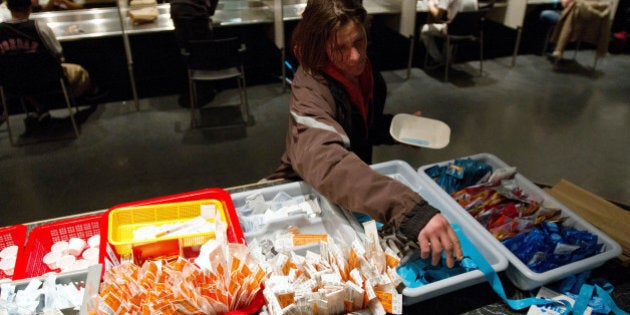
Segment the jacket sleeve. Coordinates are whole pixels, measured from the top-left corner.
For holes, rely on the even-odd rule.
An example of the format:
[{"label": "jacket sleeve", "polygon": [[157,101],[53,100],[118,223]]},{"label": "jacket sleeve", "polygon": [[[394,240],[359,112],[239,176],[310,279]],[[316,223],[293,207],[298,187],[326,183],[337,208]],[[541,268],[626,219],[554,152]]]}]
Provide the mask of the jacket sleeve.
[{"label": "jacket sleeve", "polygon": [[299,71],[292,85],[292,95],[290,101],[290,125],[287,137],[287,156],[294,171],[305,181],[332,202],[348,210],[365,213],[380,222],[391,225],[412,239],[416,239],[419,231],[438,211],[430,206],[416,193],[400,182],[375,172],[357,156],[348,149],[348,137],[334,118],[334,100],[325,83]]}]

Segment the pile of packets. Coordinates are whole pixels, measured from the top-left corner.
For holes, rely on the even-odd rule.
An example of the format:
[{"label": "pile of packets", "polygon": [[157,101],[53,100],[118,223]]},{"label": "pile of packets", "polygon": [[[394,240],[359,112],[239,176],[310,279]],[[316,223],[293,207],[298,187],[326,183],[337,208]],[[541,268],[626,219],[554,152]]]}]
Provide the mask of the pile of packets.
[{"label": "pile of packets", "polygon": [[243,308],[251,304],[259,293],[265,273],[245,244],[228,243],[225,236],[226,226],[218,219],[216,239],[210,240],[201,247],[199,256],[195,260],[179,257],[166,257],[161,260],[147,260],[140,267],[132,262],[124,262],[108,270],[104,276],[99,295],[92,297],[88,307],[90,314],[218,314]]},{"label": "pile of packets", "polygon": [[509,249],[533,271],[542,272],[600,253],[603,244],[597,244],[597,237],[586,231],[579,231],[562,224],[566,217],[561,217],[561,209],[545,207],[544,200],[536,201],[525,194],[514,179],[516,167],[492,170],[491,165],[468,158],[456,160],[447,166],[435,166],[424,171],[431,177],[483,226]]},{"label": "pile of packets", "polygon": [[336,243],[331,237],[327,242],[319,241],[319,254],[308,250],[304,256],[292,252],[277,252],[270,243],[259,242],[255,239],[249,246],[253,255],[257,257],[267,271],[267,278],[264,283],[265,288],[263,294],[267,302],[266,311],[270,314],[337,314],[369,309],[372,314],[402,314],[402,296],[397,290],[402,281],[396,270],[400,261],[398,257],[390,251],[381,248],[375,221],[364,223],[366,237],[363,242],[357,239],[350,245]]}]

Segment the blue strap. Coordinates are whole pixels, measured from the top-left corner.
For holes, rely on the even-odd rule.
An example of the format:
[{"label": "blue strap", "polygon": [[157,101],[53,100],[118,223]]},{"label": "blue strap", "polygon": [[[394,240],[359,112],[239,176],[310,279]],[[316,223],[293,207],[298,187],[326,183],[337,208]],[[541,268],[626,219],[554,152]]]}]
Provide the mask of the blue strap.
[{"label": "blue strap", "polygon": [[560,303],[565,306],[565,311],[561,314],[568,314],[571,309],[571,306],[568,301],[558,301],[531,297],[518,300],[509,299],[505,293],[504,288],[498,275],[483,256],[462,232],[457,225],[453,224],[452,226],[458,237],[464,253],[472,259],[483,273],[495,292],[500,296],[505,303],[515,310],[519,310],[527,308],[533,305],[542,305]]},{"label": "blue strap", "polygon": [[603,301],[612,311],[614,314],[621,315],[629,315],[629,313],[622,310],[616,305],[610,296],[608,292],[599,286],[595,284],[595,289],[597,293],[597,294]]},{"label": "blue strap", "polygon": [[580,289],[580,291],[578,297],[577,297],[573,306],[573,314],[584,314],[585,311],[592,296],[593,292],[593,286],[588,284],[583,284]]}]

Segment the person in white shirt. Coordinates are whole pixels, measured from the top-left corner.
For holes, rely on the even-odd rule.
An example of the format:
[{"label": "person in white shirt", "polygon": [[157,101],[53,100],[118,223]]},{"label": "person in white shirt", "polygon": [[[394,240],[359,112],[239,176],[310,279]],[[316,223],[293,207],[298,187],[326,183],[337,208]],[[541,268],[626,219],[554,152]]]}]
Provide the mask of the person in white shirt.
[{"label": "person in white shirt", "polygon": [[453,20],[459,11],[460,12],[466,10],[477,10],[477,0],[427,0],[427,4],[429,12],[429,22],[422,27],[420,36],[431,58],[436,65],[443,65],[445,60],[444,54],[438,47],[436,40],[436,37],[444,37],[446,33],[446,24]]},{"label": "person in white shirt", "polygon": [[11,19],[11,14],[9,9],[7,8],[6,1],[1,3],[0,4],[0,22],[2,22],[7,21]]}]

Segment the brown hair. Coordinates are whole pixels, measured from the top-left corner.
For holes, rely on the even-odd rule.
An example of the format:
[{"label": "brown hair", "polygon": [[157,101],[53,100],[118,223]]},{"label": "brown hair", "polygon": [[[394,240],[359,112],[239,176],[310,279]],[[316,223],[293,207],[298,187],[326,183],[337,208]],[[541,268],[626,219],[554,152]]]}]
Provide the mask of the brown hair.
[{"label": "brown hair", "polygon": [[308,72],[320,72],[328,62],[328,58],[326,52],[326,46],[328,39],[338,31],[343,26],[350,22],[355,22],[361,25],[367,30],[369,26],[369,19],[366,11],[358,0],[309,0],[303,13],[301,21],[298,24],[292,34],[292,43],[293,51],[301,65]]},{"label": "brown hair", "polygon": [[16,11],[23,12],[28,10],[31,6],[31,0],[7,0],[7,8],[11,11]]}]

